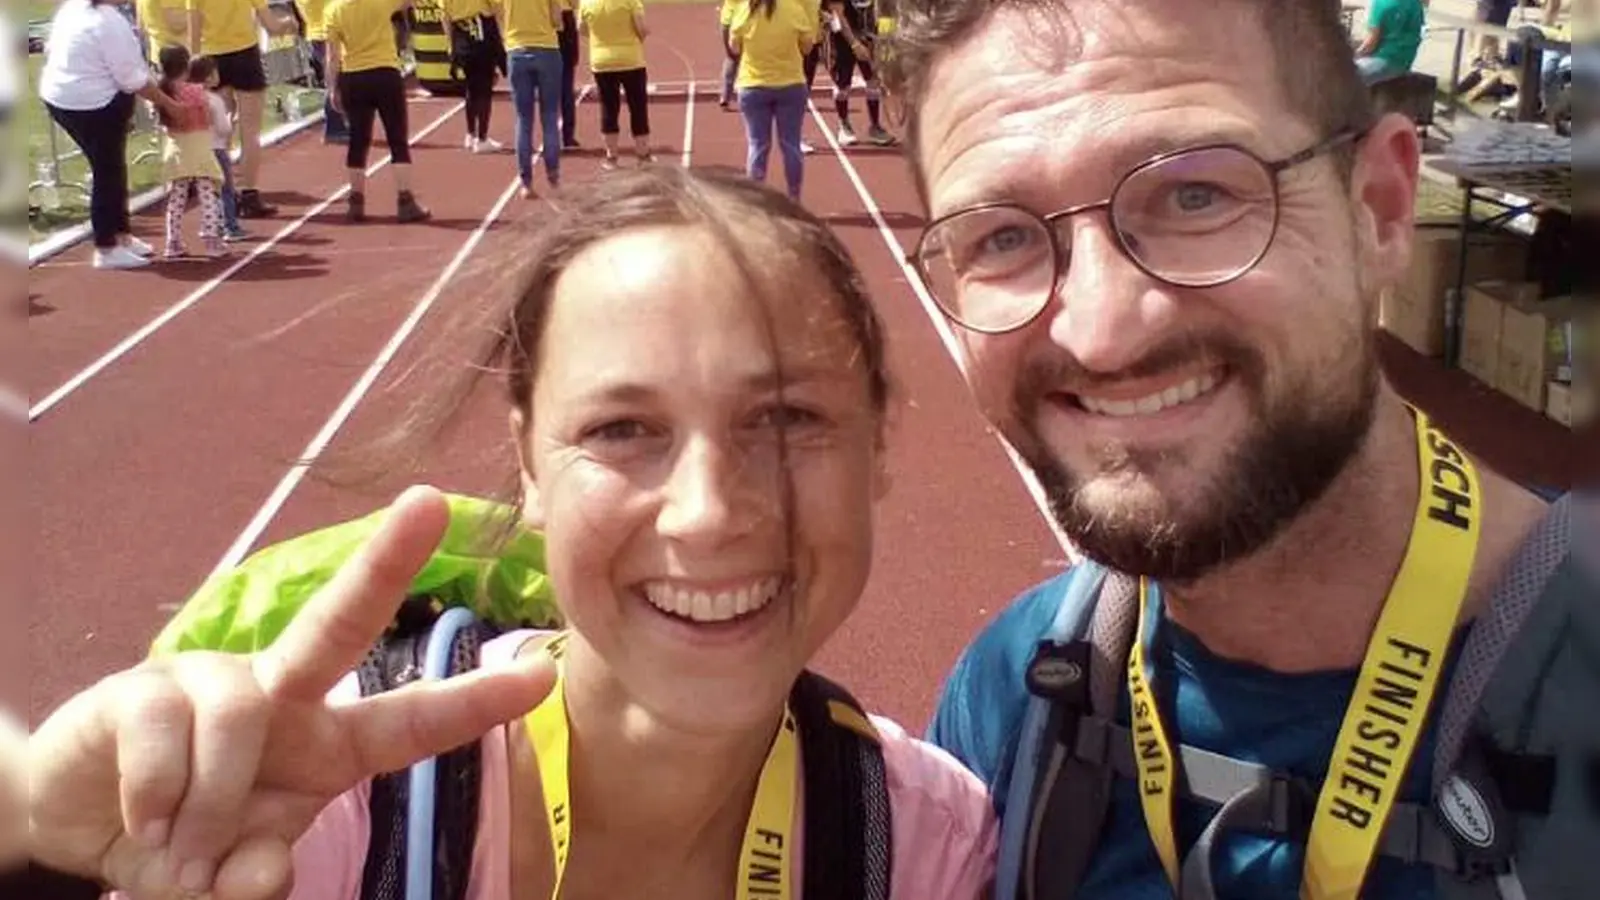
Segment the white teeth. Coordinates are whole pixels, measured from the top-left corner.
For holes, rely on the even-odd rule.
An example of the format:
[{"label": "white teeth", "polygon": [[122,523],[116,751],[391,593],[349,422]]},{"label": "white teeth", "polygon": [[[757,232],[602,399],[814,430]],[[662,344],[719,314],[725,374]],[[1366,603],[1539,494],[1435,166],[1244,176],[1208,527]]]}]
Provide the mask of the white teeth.
[{"label": "white teeth", "polygon": [[775,598],[782,583],[782,577],[770,577],[759,582],[730,590],[715,592],[689,590],[658,582],[647,584],[645,591],[646,597],[651,604],[666,612],[699,622],[719,622],[726,621],[762,608]]},{"label": "white teeth", "polygon": [[1079,399],[1085,409],[1096,414],[1118,417],[1153,414],[1162,410],[1186,403],[1211,391],[1218,383],[1215,375],[1207,374],[1187,381],[1181,384],[1141,398],[1117,401],[1097,399],[1086,395],[1079,395]]}]

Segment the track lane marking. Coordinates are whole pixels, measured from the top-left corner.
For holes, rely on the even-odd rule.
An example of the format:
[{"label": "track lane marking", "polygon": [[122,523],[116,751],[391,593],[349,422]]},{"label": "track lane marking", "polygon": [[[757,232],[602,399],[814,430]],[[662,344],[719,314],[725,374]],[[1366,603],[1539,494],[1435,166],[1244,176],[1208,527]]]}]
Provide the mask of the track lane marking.
[{"label": "track lane marking", "polygon": [[[965,378],[967,374],[966,365],[950,323],[932,299],[920,276],[907,260],[908,254],[884,218],[874,196],[864,182],[822,117],[814,102],[808,100],[808,110],[872,220],[889,253],[914,291],[925,314],[938,334],[949,356]],[[1051,513],[1045,494],[1036,477],[1011,444],[993,429],[987,429],[1003,448],[1042,516],[1070,561],[1078,559],[1078,553]]]},{"label": "track lane marking", "polygon": [[448,284],[470,257],[521,187],[520,178],[514,178],[490,210],[424,294],[413,309],[300,454],[299,461],[289,469],[213,569],[212,576],[228,571],[238,565],[287,501],[307,473],[309,466],[315,462],[375,384],[378,378],[441,295]]},{"label": "track lane marking", "polygon": [[[200,302],[255,260],[295,233],[309,221],[345,196],[350,190],[346,182],[296,219],[286,225],[266,240],[255,245],[249,253],[121,341],[89,365],[75,374],[29,409],[28,418],[31,423],[58,405],[70,395],[180,315]],[[442,126],[464,108],[464,104],[458,103],[410,138],[413,144],[422,140]],[[367,168],[366,174],[369,178],[390,164],[393,156],[387,154]]]}]

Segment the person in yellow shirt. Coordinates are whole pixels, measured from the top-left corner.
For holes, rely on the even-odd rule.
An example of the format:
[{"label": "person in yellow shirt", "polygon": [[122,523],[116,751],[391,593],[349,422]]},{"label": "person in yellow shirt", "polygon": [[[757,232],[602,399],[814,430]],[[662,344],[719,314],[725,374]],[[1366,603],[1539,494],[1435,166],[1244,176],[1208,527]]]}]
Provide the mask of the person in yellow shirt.
[{"label": "person in yellow shirt", "polygon": [[329,78],[334,87],[334,106],[348,119],[350,135],[345,158],[350,186],[348,216],[355,223],[365,220],[365,171],[376,119],[382,119],[397,193],[397,221],[404,223],[427,220],[432,214],[418,204],[411,190],[411,157],[408,128],[406,92],[391,19],[395,13],[409,8],[412,0],[332,0],[326,11]]},{"label": "person in yellow shirt", "polygon": [[643,43],[647,33],[643,0],[581,0],[578,16],[579,30],[588,36],[590,66],[601,102],[601,133],[605,148],[605,168],[615,168],[620,129],[619,119],[622,96],[626,96],[636,155],[642,163],[653,159],[649,141],[648,82]]},{"label": "person in yellow shirt", "polygon": [[152,62],[159,59],[160,49],[169,46],[185,46],[187,39],[187,16],[185,10],[185,0],[135,0],[136,19],[147,41],[147,56]]},{"label": "person in yellow shirt", "polygon": [[467,132],[464,146],[473,153],[498,153],[504,146],[488,136],[493,106],[493,94],[497,73],[505,69],[506,63],[503,41],[489,0],[444,0],[443,7],[448,24],[452,64],[459,73],[465,89],[464,106]]},{"label": "person in yellow shirt", "polygon": [[819,10],[813,0],[751,0],[737,11],[730,26],[729,49],[741,55],[736,85],[747,134],[747,172],[752,179],[765,182],[774,126],[783,160],[787,193],[794,201],[799,199],[803,177],[803,157],[800,138],[809,93],[803,57],[815,46],[819,31]]},{"label": "person in yellow shirt", "polygon": [[304,36],[310,48],[310,60],[314,73],[325,89],[323,137],[324,144],[344,144],[348,142],[348,126],[343,117],[332,105],[333,86],[327,76],[327,44],[325,14],[328,0],[294,0],[304,24]]},{"label": "person in yellow shirt", "polygon": [[271,10],[267,0],[185,0],[188,21],[187,48],[193,56],[209,56],[216,61],[220,91],[236,111],[240,141],[240,157],[236,180],[238,187],[238,212],[244,218],[262,218],[274,215],[277,210],[262,201],[257,188],[261,153],[261,131],[267,82],[260,45],[260,29],[277,36],[295,34],[299,27],[294,17]]},{"label": "person in yellow shirt", "polygon": [[560,0],[492,0],[507,52],[509,78],[517,128],[514,145],[524,198],[536,197],[532,184],[532,124],[537,105],[546,178],[553,189],[559,186],[561,141],[559,129],[562,71],[562,59],[559,47]]},{"label": "person in yellow shirt", "polygon": [[725,110],[731,109],[735,98],[735,82],[739,66],[739,54],[732,49],[730,43],[730,27],[739,7],[748,0],[721,0],[719,8],[719,24],[722,43],[725,50],[719,94],[719,106]]}]

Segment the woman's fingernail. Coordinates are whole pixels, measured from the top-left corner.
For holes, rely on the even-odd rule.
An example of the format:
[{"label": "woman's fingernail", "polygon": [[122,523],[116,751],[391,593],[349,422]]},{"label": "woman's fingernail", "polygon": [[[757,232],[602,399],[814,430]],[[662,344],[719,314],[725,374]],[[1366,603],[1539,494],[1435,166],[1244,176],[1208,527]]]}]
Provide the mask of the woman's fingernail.
[{"label": "woman's fingernail", "polygon": [[158,848],[163,845],[166,840],[170,826],[170,820],[163,819],[147,823],[137,837],[145,847],[152,849]]},{"label": "woman's fingernail", "polygon": [[206,860],[191,860],[182,867],[179,878],[179,886],[185,891],[196,894],[206,891],[210,886],[212,874],[212,864]]}]

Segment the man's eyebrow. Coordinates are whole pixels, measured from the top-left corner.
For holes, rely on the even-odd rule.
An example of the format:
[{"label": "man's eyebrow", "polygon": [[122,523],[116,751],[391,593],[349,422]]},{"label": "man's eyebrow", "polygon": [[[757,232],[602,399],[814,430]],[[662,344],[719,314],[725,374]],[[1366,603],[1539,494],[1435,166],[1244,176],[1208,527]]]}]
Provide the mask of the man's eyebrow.
[{"label": "man's eyebrow", "polygon": [[[1110,180],[1105,182],[1095,196],[1084,196],[1075,202],[1092,202],[1104,198],[1123,175],[1144,162],[1176,151],[1220,144],[1234,144],[1256,153],[1254,135],[1242,129],[1207,127],[1152,133],[1125,139],[1112,136],[1097,144],[1093,152],[1106,159]],[[1041,205],[1041,192],[1036,182],[985,178],[976,182],[971,190],[962,191],[954,200],[934,210],[934,219],[975,206],[993,203],[1010,203],[1043,214],[1051,213],[1062,204],[1052,203],[1048,209]],[[1019,171],[1010,167],[1001,167],[992,174],[1000,177],[1009,171]]]}]

